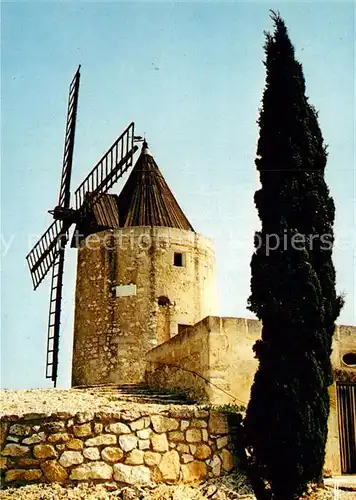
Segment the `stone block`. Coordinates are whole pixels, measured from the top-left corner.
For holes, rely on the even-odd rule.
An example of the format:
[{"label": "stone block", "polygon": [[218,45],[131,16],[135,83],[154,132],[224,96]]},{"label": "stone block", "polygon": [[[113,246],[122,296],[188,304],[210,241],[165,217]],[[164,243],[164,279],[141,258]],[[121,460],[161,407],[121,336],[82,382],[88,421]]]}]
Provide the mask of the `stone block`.
[{"label": "stone block", "polygon": [[221,449],[227,446],[228,444],[228,436],[225,436],[217,438],[216,443],[217,449]]},{"label": "stone block", "polygon": [[176,450],[172,450],[165,453],[162,458],[158,466],[160,472],[163,480],[166,482],[171,483],[178,481],[179,477],[180,467],[180,458],[178,453]]},{"label": "stone block", "polygon": [[121,412],[120,415],[120,416],[122,420],[131,422],[140,418],[141,417],[141,413],[137,410],[135,409],[131,409],[133,410],[126,410]]},{"label": "stone block", "polygon": [[39,469],[11,469],[6,472],[5,477],[5,482],[22,481],[30,482],[35,481],[42,479],[42,471]]},{"label": "stone block", "polygon": [[83,451],[83,456],[89,460],[100,460],[100,453],[98,448],[96,447],[88,447],[90,448],[85,448]]},{"label": "stone block", "polygon": [[162,433],[163,434],[151,434],[151,442],[152,448],[154,451],[163,452],[168,451],[168,443],[166,434]]},{"label": "stone block", "polygon": [[94,430],[94,434],[98,434],[102,433],[103,429],[103,424],[101,423],[94,423],[93,430]]},{"label": "stone block", "polygon": [[91,424],[89,423],[84,423],[86,424],[78,425],[74,425],[73,428],[73,432],[76,437],[87,437],[92,435]]},{"label": "stone block", "polygon": [[212,469],[212,472],[215,477],[216,477],[220,476],[221,472],[221,462],[220,458],[216,455],[215,454],[211,460],[210,459],[209,465]]},{"label": "stone block", "polygon": [[82,440],[76,438],[72,438],[74,439],[70,439],[67,443],[66,441],[66,448],[70,450],[82,450],[84,446],[84,444]]},{"label": "stone block", "polygon": [[126,452],[130,451],[137,447],[138,441],[135,435],[120,435],[119,438],[119,444],[122,450]]},{"label": "stone block", "polygon": [[200,442],[202,438],[201,430],[199,429],[194,428],[192,429],[187,429],[186,434],[186,440],[189,444],[190,443]]},{"label": "stone block", "polygon": [[158,433],[162,433],[174,430],[177,430],[179,427],[179,423],[177,420],[163,416],[159,415],[152,415],[151,418],[152,425],[154,430]]},{"label": "stone block", "polygon": [[90,479],[94,480],[98,479],[103,480],[108,480],[112,479],[113,471],[112,467],[104,462],[93,462],[89,464],[90,472],[89,471],[90,476]]},{"label": "stone block", "polygon": [[183,464],[189,463],[193,461],[194,459],[194,457],[193,456],[189,454],[183,453],[181,457],[181,460]]},{"label": "stone block", "polygon": [[227,434],[228,432],[228,425],[226,416],[222,413],[216,412],[212,412],[210,413],[209,424],[209,430],[210,434],[216,435],[223,434]]},{"label": "stone block", "polygon": [[189,427],[190,423],[188,420],[181,420],[180,424],[180,428],[183,432],[184,431]]},{"label": "stone block", "polygon": [[204,460],[210,457],[212,453],[210,448],[208,445],[204,444],[199,444],[196,449],[194,456],[199,460]]},{"label": "stone block", "polygon": [[204,462],[194,461],[189,463],[181,465],[182,472],[183,478],[183,482],[187,483],[198,482],[202,481],[206,479],[208,475],[208,470],[207,466]]},{"label": "stone block", "polygon": [[220,454],[220,456],[222,463],[222,467],[226,472],[230,472],[232,469],[234,464],[233,461],[233,457],[231,453],[227,450],[225,449],[224,448]]},{"label": "stone block", "polygon": [[32,435],[22,440],[22,444],[26,445],[37,444],[46,440],[46,435],[44,432],[40,432],[38,433],[32,434]]},{"label": "stone block", "polygon": [[144,462],[146,465],[153,466],[157,465],[160,463],[162,456],[160,453],[158,453],[150,451],[146,451],[144,454]]},{"label": "stone block", "polygon": [[141,417],[141,418],[137,420],[130,423],[129,424],[130,427],[132,431],[137,431],[145,428],[149,426],[150,422],[150,418],[148,417]]},{"label": "stone block", "polygon": [[145,440],[138,439],[138,448],[141,450],[148,450],[150,447],[150,441],[149,439]]},{"label": "stone block", "polygon": [[33,453],[36,458],[40,459],[44,459],[57,458],[58,454],[54,447],[52,445],[46,444],[39,444],[34,446]]},{"label": "stone block", "polygon": [[71,470],[69,478],[72,480],[89,480],[90,478],[90,469],[89,464],[83,464],[82,466],[76,467]]},{"label": "stone block", "polygon": [[10,433],[7,437],[7,442],[11,442],[18,443],[20,442],[21,438],[20,436],[10,435]]},{"label": "stone block", "polygon": [[102,459],[110,463],[114,463],[118,462],[123,458],[124,454],[122,450],[118,447],[107,447],[102,450],[101,455]]},{"label": "stone block", "polygon": [[59,462],[63,467],[70,467],[74,465],[78,465],[82,463],[84,461],[82,453],[78,451],[64,451],[60,457]]},{"label": "stone block", "polygon": [[193,419],[190,424],[190,427],[201,428],[207,428],[208,425],[206,420],[194,419]]},{"label": "stone block", "polygon": [[185,440],[184,433],[181,431],[171,431],[168,433],[168,437],[169,441],[183,441]]},{"label": "stone block", "polygon": [[60,433],[56,433],[49,436],[48,435],[48,439],[47,439],[49,443],[54,443],[65,442],[70,440],[70,437],[68,433],[64,432]]},{"label": "stone block", "polygon": [[84,412],[77,413],[76,418],[76,422],[80,424],[91,422],[94,418],[94,412],[88,411]]},{"label": "stone block", "polygon": [[116,435],[110,434],[102,434],[93,438],[87,439],[85,442],[85,446],[89,447],[93,446],[112,445],[117,444],[117,439]]},{"label": "stone block", "polygon": [[152,430],[148,428],[146,429],[138,430],[136,433],[136,434],[138,437],[138,438],[146,440],[149,439],[150,436],[152,432]]},{"label": "stone block", "polygon": [[20,457],[29,455],[31,449],[27,446],[23,446],[18,444],[7,444],[1,453],[2,456],[16,457]]},{"label": "stone block", "polygon": [[200,419],[204,419],[209,417],[209,412],[208,410],[204,410],[197,408],[195,408],[194,413],[194,417]]},{"label": "stone block", "polygon": [[106,425],[105,429],[106,431],[117,435],[126,434],[130,434],[131,432],[130,428],[125,424],[120,422],[115,422],[117,423],[113,423]]},{"label": "stone block", "polygon": [[17,465],[20,467],[27,467],[25,468],[32,467],[38,467],[40,463],[40,460],[37,459],[24,457],[25,458],[19,458],[17,461]]},{"label": "stone block", "polygon": [[184,453],[189,454],[190,451],[189,446],[188,444],[183,443],[179,443],[176,448],[179,453]]},{"label": "stone block", "polygon": [[8,470],[7,469],[7,458],[5,457],[0,457],[0,471]]},{"label": "stone block", "polygon": [[45,461],[41,463],[41,468],[44,475],[46,479],[50,482],[58,482],[60,483],[66,481],[68,477],[68,474],[65,468],[58,463],[57,461],[53,460],[48,460],[50,461]]},{"label": "stone block", "polygon": [[203,429],[201,430],[202,434],[202,440],[205,442],[207,442],[209,437],[208,434],[207,430],[205,429]]},{"label": "stone block", "polygon": [[133,449],[128,455],[125,461],[125,464],[134,465],[142,465],[144,462],[144,451],[137,449]]},{"label": "stone block", "polygon": [[15,424],[11,426],[9,430],[9,434],[15,435],[18,436],[27,436],[31,434],[32,430],[31,431],[31,426],[27,425],[17,424]]},{"label": "stone block", "polygon": [[6,422],[0,421],[0,450],[2,450],[4,446],[6,441],[6,437],[8,432],[9,424]]},{"label": "stone block", "polygon": [[57,433],[65,430],[65,422],[63,421],[53,421],[51,422],[46,422],[46,423],[42,425],[42,429],[46,432],[50,434]]},{"label": "stone block", "polygon": [[151,483],[151,472],[149,468],[144,466],[132,466],[118,463],[113,466],[114,472],[114,479],[119,482],[136,485],[147,485]]}]

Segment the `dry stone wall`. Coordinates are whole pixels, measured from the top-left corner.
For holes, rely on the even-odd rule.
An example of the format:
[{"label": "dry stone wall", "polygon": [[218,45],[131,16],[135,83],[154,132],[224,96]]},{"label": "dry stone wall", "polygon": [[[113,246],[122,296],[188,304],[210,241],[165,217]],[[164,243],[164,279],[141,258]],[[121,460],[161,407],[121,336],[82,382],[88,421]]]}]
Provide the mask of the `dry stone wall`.
[{"label": "dry stone wall", "polygon": [[109,483],[113,486],[125,484],[138,485],[148,485],[162,482],[171,484],[179,482],[191,483],[219,476],[232,470],[233,463],[226,416],[221,413],[192,406],[174,406],[158,413],[139,409],[110,412],[103,411],[72,414],[64,412],[55,413],[48,416],[41,414],[28,414],[21,417],[5,416],[1,423],[1,449],[0,464],[4,482],[8,485],[38,482],[73,484],[80,482]]}]

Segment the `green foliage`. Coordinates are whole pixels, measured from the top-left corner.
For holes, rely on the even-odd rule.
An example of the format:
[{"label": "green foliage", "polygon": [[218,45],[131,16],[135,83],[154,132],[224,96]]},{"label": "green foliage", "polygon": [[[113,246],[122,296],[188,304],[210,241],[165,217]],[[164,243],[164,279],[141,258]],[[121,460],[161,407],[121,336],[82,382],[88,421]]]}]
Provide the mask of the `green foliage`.
[{"label": "green foliage", "polygon": [[226,404],[218,405],[214,406],[214,410],[222,413],[229,414],[241,414],[245,413],[246,409],[246,407],[242,405],[238,405],[233,403],[230,403]]},{"label": "green foliage", "polygon": [[[329,407],[328,386],[332,381],[330,358],[334,324],[344,301],[335,293],[335,272],[332,261],[333,229],[335,207],[324,179],[327,153],[318,123],[317,114],[305,95],[305,83],[301,64],[295,60],[293,47],[284,22],[279,15],[272,12],[275,29],[273,35],[266,33],[266,85],[259,119],[260,133],[257,151],[256,166],[260,174],[261,189],[255,193],[255,202],[261,222],[261,230],[255,236],[255,250],[251,262],[251,294],[247,305],[263,323],[262,339],[255,344],[254,349],[259,362],[244,423],[247,449],[250,455],[250,468],[263,486],[256,494],[257,498],[272,498],[278,500],[293,500],[305,491],[308,482],[320,480],[324,461]],[[279,246],[274,251],[267,247],[271,234],[279,238]]]}]

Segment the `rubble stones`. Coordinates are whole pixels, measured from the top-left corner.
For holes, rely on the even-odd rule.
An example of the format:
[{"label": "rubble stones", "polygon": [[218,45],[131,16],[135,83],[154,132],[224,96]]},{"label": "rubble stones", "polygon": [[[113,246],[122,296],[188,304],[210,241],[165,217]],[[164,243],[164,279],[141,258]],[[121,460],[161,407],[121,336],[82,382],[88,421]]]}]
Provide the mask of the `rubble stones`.
[{"label": "rubble stones", "polygon": [[126,452],[130,451],[137,447],[137,438],[133,435],[120,435],[119,438],[119,444],[122,450]]},{"label": "rubble stones", "polygon": [[89,460],[99,460],[100,458],[100,453],[98,448],[96,447],[88,447],[90,448],[85,448],[83,451],[83,456]]},{"label": "rubble stones", "polygon": [[84,443],[80,439],[74,438],[72,439],[71,439],[67,442],[66,443],[66,448],[70,449],[71,450],[82,450],[84,446]]},{"label": "rubble stones", "polygon": [[151,435],[151,439],[152,449],[155,451],[159,452],[163,452],[168,451],[168,442],[166,434],[162,433],[163,434],[153,434]]},{"label": "rubble stones", "polygon": [[41,463],[41,468],[44,475],[48,481],[53,482],[58,482],[60,483],[66,481],[68,477],[68,474],[65,468],[56,461],[54,460],[48,460],[50,461],[45,461]]},{"label": "rubble stones", "polygon": [[84,459],[82,454],[80,452],[76,451],[67,451],[63,452],[59,460],[60,465],[67,468],[73,465],[77,465],[83,463]]},{"label": "rubble stones", "polygon": [[33,454],[36,458],[41,459],[57,458],[58,453],[57,452],[53,446],[49,444],[39,444],[34,446],[33,450]]},{"label": "rubble stones", "polygon": [[125,461],[126,464],[133,465],[142,465],[144,462],[144,452],[141,450],[137,449],[133,449],[128,455]]},{"label": "rubble stones", "polygon": [[194,461],[187,464],[181,465],[183,477],[183,482],[189,483],[192,482],[201,481],[206,478],[208,470],[207,465],[203,462],[198,461]]},{"label": "rubble stones", "polygon": [[110,424],[105,427],[106,432],[107,432],[119,435],[124,434],[130,434],[131,432],[130,428],[125,424],[120,422],[116,423],[114,423]]},{"label": "rubble stones", "polygon": [[115,463],[119,461],[123,458],[124,454],[122,450],[118,447],[107,447],[102,450],[101,455],[103,460],[110,463]]},{"label": "rubble stones", "polygon": [[27,446],[23,446],[18,444],[7,444],[2,452],[3,457],[4,456],[15,457],[25,456],[29,454],[30,450],[31,449]]},{"label": "rubble stones", "polygon": [[160,463],[162,456],[160,453],[148,451],[144,453],[144,463],[147,465],[152,466],[157,465]]},{"label": "rubble stones", "polygon": [[86,437],[91,436],[92,432],[91,429],[91,425],[88,423],[81,425],[77,425],[73,426],[73,432],[76,437]]},{"label": "rubble stones", "polygon": [[151,419],[153,428],[155,432],[160,433],[162,433],[178,429],[179,428],[179,424],[177,420],[163,416],[157,415],[152,415]]},{"label": "rubble stones", "polygon": [[119,463],[113,466],[114,472],[114,479],[119,482],[135,485],[141,485],[150,484],[151,480],[151,476],[150,469],[144,466],[132,466]]},{"label": "rubble stones", "polygon": [[117,443],[117,439],[115,435],[109,434],[102,434],[92,438],[91,438],[85,441],[85,445],[88,447],[95,446],[108,445],[112,445]]},{"label": "rubble stones", "polygon": [[186,432],[186,440],[189,444],[190,443],[200,442],[202,438],[201,431],[202,430],[198,429],[192,428],[194,429],[188,429]]}]

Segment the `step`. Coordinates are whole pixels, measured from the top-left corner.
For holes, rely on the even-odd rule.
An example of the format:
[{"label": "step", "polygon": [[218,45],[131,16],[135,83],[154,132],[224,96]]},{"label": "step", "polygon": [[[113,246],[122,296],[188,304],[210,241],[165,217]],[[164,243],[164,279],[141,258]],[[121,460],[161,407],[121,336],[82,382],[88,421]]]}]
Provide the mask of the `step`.
[{"label": "step", "polygon": [[188,398],[183,394],[178,394],[173,392],[156,390],[142,384],[108,384],[104,385],[95,385],[74,387],[75,390],[89,390],[96,395],[106,397],[111,401],[121,401],[145,404],[183,404],[187,405],[195,404],[196,402]]}]

